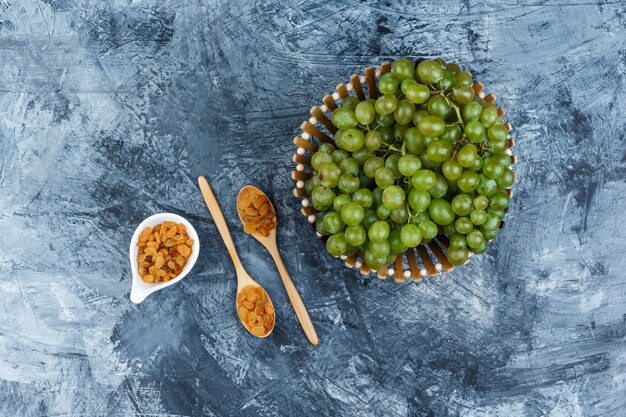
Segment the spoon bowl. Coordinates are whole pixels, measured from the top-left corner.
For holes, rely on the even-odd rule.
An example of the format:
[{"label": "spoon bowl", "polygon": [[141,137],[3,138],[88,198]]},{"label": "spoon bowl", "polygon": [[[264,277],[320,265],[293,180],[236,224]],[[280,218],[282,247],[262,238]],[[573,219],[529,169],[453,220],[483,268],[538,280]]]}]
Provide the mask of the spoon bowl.
[{"label": "spoon bowl", "polygon": [[[197,233],[193,227],[187,220],[180,216],[172,213],[158,213],[147,218],[138,226],[133,235],[130,244],[129,253],[132,275],[132,282],[130,295],[130,299],[133,303],[138,304],[145,300],[150,294],[175,284],[184,278],[190,272],[197,260],[200,249],[200,245]],[[166,221],[170,221],[183,224],[190,239],[194,241],[191,254],[179,275],[169,281],[156,283],[145,283],[139,275],[137,261],[139,236],[142,230],[149,226],[154,227]]]}]

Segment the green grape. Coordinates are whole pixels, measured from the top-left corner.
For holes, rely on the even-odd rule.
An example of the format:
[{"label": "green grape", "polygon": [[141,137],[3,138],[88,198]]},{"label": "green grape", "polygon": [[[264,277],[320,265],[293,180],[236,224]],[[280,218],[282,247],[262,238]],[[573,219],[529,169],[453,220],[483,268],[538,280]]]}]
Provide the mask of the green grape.
[{"label": "green grape", "polygon": [[368,177],[363,174],[365,173],[359,172],[358,176],[360,183],[360,188],[369,188],[371,184],[371,178]]},{"label": "green grape", "polygon": [[435,173],[436,179],[435,185],[428,190],[432,198],[440,198],[445,196],[448,190],[448,185],[446,179],[440,173]]},{"label": "green grape", "polygon": [[349,128],[344,131],[340,138],[336,138],[336,143],[338,147],[345,150],[350,152],[354,152],[358,150],[363,147],[365,141],[363,132],[361,130],[354,128]]},{"label": "green grape", "polygon": [[474,171],[478,172],[477,171],[481,170],[482,164],[482,159],[479,157],[477,157],[469,168],[470,170]]},{"label": "green grape", "polygon": [[482,195],[479,195],[474,198],[473,203],[473,204],[476,209],[483,210],[487,208],[489,204],[489,200],[486,196]]},{"label": "green grape", "polygon": [[418,246],[421,242],[422,236],[421,232],[417,226],[409,223],[403,226],[400,230],[400,239],[403,244],[407,247],[414,247]]},{"label": "green grape", "polygon": [[332,163],[332,158],[330,154],[330,153],[319,151],[317,151],[312,155],[311,160],[311,166],[312,166],[314,170],[319,171],[320,168],[323,164]]},{"label": "green grape", "polygon": [[323,143],[319,146],[318,151],[318,152],[322,152],[330,155],[337,149],[330,143]]},{"label": "green grape", "polygon": [[368,189],[364,188],[360,188],[352,194],[352,201],[358,204],[364,208],[370,207],[373,203],[373,196],[372,192]]},{"label": "green grape", "polygon": [[493,153],[491,157],[491,158],[496,160],[505,168],[509,168],[511,164],[511,158],[508,154],[504,153]]},{"label": "green grape", "polygon": [[462,130],[459,124],[452,124],[446,126],[444,132],[440,135],[440,139],[445,141],[449,143],[452,143],[460,139],[462,132]]},{"label": "green grape", "polygon": [[433,62],[437,63],[442,69],[446,69],[446,62],[440,57],[433,59]]},{"label": "green grape", "polygon": [[456,230],[454,222],[453,222],[449,224],[439,228],[439,230],[440,234],[443,229],[443,233],[449,237],[451,237],[459,234],[460,233]]},{"label": "green grape", "polygon": [[455,224],[455,230],[461,234],[467,234],[471,231],[472,231],[474,225],[468,217],[460,217],[456,219]]},{"label": "green grape", "polygon": [[329,253],[334,256],[341,256],[346,252],[348,248],[348,244],[345,238],[344,233],[337,233],[330,236],[326,242],[326,248]]},{"label": "green grape", "polygon": [[364,215],[364,211],[363,207],[353,201],[344,205],[341,209],[341,218],[346,225],[351,226],[355,226],[361,223],[363,219]]},{"label": "green grape", "polygon": [[443,163],[442,168],[442,173],[446,179],[450,180],[455,181],[459,178],[463,170],[457,161],[453,159],[448,159]]},{"label": "green grape", "polygon": [[488,106],[488,107],[483,108],[480,118],[480,120],[485,127],[489,127],[493,124],[499,119],[498,112],[496,108],[492,106]]},{"label": "green grape", "polygon": [[371,178],[374,178],[377,169],[383,167],[385,162],[381,157],[372,156],[366,160],[363,166],[363,170],[365,175]]},{"label": "green grape", "polygon": [[411,177],[411,184],[415,189],[422,190],[427,190],[431,188],[435,185],[436,181],[436,177],[433,171],[426,169],[421,169]]},{"label": "green grape", "polygon": [[350,203],[352,200],[350,196],[345,194],[340,194],[335,197],[335,198],[332,204],[333,207],[336,212],[340,213],[342,208],[345,204]]},{"label": "green grape", "polygon": [[405,201],[405,193],[403,189],[399,186],[395,185],[391,185],[384,189],[382,196],[383,204],[388,208],[392,210],[397,209],[403,206]]},{"label": "green grape", "polygon": [[420,156],[420,159],[424,168],[429,169],[435,171],[441,171],[441,167],[442,163],[433,161],[429,159],[427,154],[425,153]]},{"label": "green grape", "polygon": [[392,145],[395,140],[395,134],[394,136],[393,128],[389,127],[382,127],[378,129],[378,131],[382,137],[383,143],[390,145],[391,143]]},{"label": "green grape", "polygon": [[407,88],[413,85],[417,85],[418,83],[415,79],[411,78],[407,78],[407,79],[402,80],[400,85],[401,91],[402,93],[406,95]]},{"label": "green grape", "polygon": [[476,143],[482,141],[485,136],[485,129],[483,125],[479,122],[475,120],[471,120],[465,124],[465,131],[466,135],[470,141]]},{"label": "green grape", "polygon": [[479,184],[476,190],[478,194],[483,195],[487,197],[491,197],[497,190],[497,185],[496,181],[485,176],[482,173],[479,177]]},{"label": "green grape", "polygon": [[462,249],[466,247],[467,245],[465,235],[461,234],[457,234],[450,237],[450,241],[449,246],[452,249]]},{"label": "green grape", "polygon": [[433,84],[437,82],[441,79],[443,75],[443,71],[440,65],[432,61],[428,60],[424,60],[419,63],[416,70],[418,75],[419,79],[427,83]]},{"label": "green grape", "polygon": [[500,219],[503,219],[506,213],[503,209],[492,207],[488,207],[486,211],[486,212],[491,214],[494,215]]},{"label": "green grape", "polygon": [[378,187],[383,189],[393,184],[394,182],[394,175],[393,171],[389,168],[385,167],[381,167],[376,170],[375,175],[375,181]]},{"label": "green grape", "polygon": [[431,201],[429,208],[429,213],[431,220],[438,224],[443,225],[451,224],[455,217],[455,214],[449,202],[444,199],[440,198],[436,198]]},{"label": "green grape", "polygon": [[339,182],[337,186],[341,192],[347,194],[351,194],[358,190],[361,185],[361,183],[356,175],[352,174],[344,174],[339,177]]},{"label": "green grape", "polygon": [[476,102],[472,101],[463,106],[462,112],[462,117],[466,123],[475,120],[479,120],[482,112],[482,106]]},{"label": "green grape", "polygon": [[475,160],[480,159],[478,156],[478,151],[475,145],[471,144],[466,144],[457,152],[457,162],[463,167],[469,167],[473,165]]},{"label": "green grape", "polygon": [[412,122],[413,116],[415,112],[415,108],[414,104],[410,101],[406,99],[401,99],[397,104],[397,106],[394,112],[395,121],[401,125],[406,125]]},{"label": "green grape", "polygon": [[383,138],[381,134],[379,132],[375,131],[369,131],[365,136],[365,145],[370,151],[374,151],[378,150],[381,146],[383,142]]},{"label": "green grape", "polygon": [[338,150],[333,151],[331,155],[332,161],[334,164],[339,165],[341,161],[349,157],[348,153],[342,149],[338,149]]},{"label": "green grape", "polygon": [[376,214],[378,218],[379,219],[383,220],[387,219],[390,215],[391,214],[391,210],[383,205],[379,205],[376,209]]},{"label": "green grape", "polygon": [[385,167],[386,167],[392,170],[395,179],[396,178],[400,178],[402,174],[400,172],[398,168],[398,162],[400,158],[400,155],[396,154],[392,154],[387,156],[385,160]]},{"label": "green grape", "polygon": [[444,132],[445,128],[445,123],[440,117],[428,115],[420,119],[417,126],[419,130],[423,135],[431,137],[435,137],[440,135]]},{"label": "green grape", "polygon": [[471,196],[467,194],[458,194],[452,199],[451,204],[452,209],[457,215],[462,216],[466,216],[472,211],[473,207],[473,201]]},{"label": "green grape", "polygon": [[306,181],[304,185],[305,191],[309,196],[311,195],[314,189],[320,186],[321,186],[318,175],[314,175]]},{"label": "green grape", "polygon": [[508,169],[505,169],[501,177],[496,179],[496,182],[499,188],[507,188],[511,186],[514,182],[515,180],[515,175],[512,170]]},{"label": "green grape", "polygon": [[398,85],[398,79],[394,78],[393,73],[386,73],[381,75],[378,81],[378,87],[379,91],[383,94],[389,95],[393,95],[397,91]]},{"label": "green grape", "polygon": [[431,200],[431,196],[429,192],[424,190],[420,190],[413,188],[409,193],[408,198],[408,202],[410,207],[414,210],[420,212],[426,210],[430,204]]},{"label": "green grape", "polygon": [[324,216],[323,221],[324,227],[329,233],[334,234],[343,231],[345,224],[341,217],[339,213],[335,212],[327,212]]},{"label": "green grape", "polygon": [[467,248],[457,249],[449,248],[446,254],[448,261],[453,265],[458,266],[464,264],[468,259],[468,252]]},{"label": "green grape", "polygon": [[[504,172],[505,167],[502,166],[498,160],[490,157],[483,159],[482,166],[482,170],[486,176],[492,179],[498,178],[502,176]],[[494,183],[495,185],[495,180]]]},{"label": "green grape", "polygon": [[413,176],[421,167],[421,162],[419,158],[414,155],[409,154],[401,156],[398,160],[397,167],[401,175],[409,177]]},{"label": "green grape", "polygon": [[462,86],[466,86],[471,87],[473,84],[472,74],[467,71],[463,71],[456,74],[456,85]]},{"label": "green grape", "polygon": [[375,104],[375,108],[376,112],[382,115],[392,114],[396,108],[398,103],[397,99],[394,95],[386,94],[381,96],[376,100]]},{"label": "green grape", "polygon": [[452,148],[451,144],[445,141],[441,140],[435,140],[429,144],[427,148],[426,153],[429,159],[436,162],[443,162],[450,158],[452,154]]},{"label": "green grape", "polygon": [[481,245],[477,247],[472,249],[472,251],[476,254],[481,254],[485,252],[487,250],[488,246],[487,242],[485,239]]},{"label": "green grape", "polygon": [[[349,257],[354,255],[357,254],[358,250],[359,249],[353,246],[349,245],[346,251],[344,253],[345,256]],[[345,234],[344,232],[344,236],[345,238]]]},{"label": "green grape", "polygon": [[363,258],[365,262],[372,270],[376,270],[384,268],[387,264],[386,262],[386,258],[378,258],[371,254],[372,253],[368,250],[367,249],[364,253]]},{"label": "green grape", "polygon": [[404,134],[404,144],[408,153],[415,155],[419,155],[424,152],[425,148],[424,141],[424,137],[421,133],[418,128],[414,127],[409,127]]},{"label": "green grape", "polygon": [[437,116],[441,118],[445,118],[450,110],[450,106],[446,98],[442,96],[434,96],[429,99],[427,107],[428,107],[428,112],[432,115]]},{"label": "green grape", "polygon": [[473,224],[479,226],[483,224],[486,220],[486,214],[484,210],[474,209],[470,214],[470,219]]},{"label": "green grape", "polygon": [[466,104],[471,102],[474,98],[474,92],[473,88],[469,86],[458,85],[453,88],[453,95],[455,100],[460,104]]},{"label": "green grape", "polygon": [[470,231],[466,236],[467,243],[470,248],[476,248],[482,245],[485,241],[483,234],[478,230],[474,229],[475,230]]},{"label": "green grape", "polygon": [[373,104],[367,101],[359,102],[355,109],[355,116],[358,122],[364,125],[367,125],[373,122],[375,117],[375,110]]},{"label": "green grape", "polygon": [[427,116],[429,115],[428,111],[424,110],[416,110],[413,117],[413,123],[416,127],[422,118]]},{"label": "green grape", "polygon": [[389,243],[386,239],[379,242],[374,241],[370,241],[368,245],[368,250],[377,258],[384,258],[388,255],[390,251],[390,247]]},{"label": "green grape", "polygon": [[372,154],[364,145],[363,147],[355,152],[352,153],[352,158],[356,160],[359,165],[362,166],[365,162]]},{"label": "green grape", "polygon": [[321,185],[325,187],[334,188],[338,183],[341,175],[341,171],[338,166],[332,163],[325,163],[319,168],[318,175]]},{"label": "green grape", "polygon": [[451,62],[446,65],[446,69],[456,75],[456,74],[460,72],[461,70],[458,64]]},{"label": "green grape", "polygon": [[326,211],[332,204],[335,197],[335,192],[331,189],[323,186],[319,186],[313,190],[311,197],[313,207],[318,211]]},{"label": "green grape", "polygon": [[402,205],[402,206],[396,209],[391,210],[389,218],[395,223],[402,224],[400,223],[405,223],[408,221],[409,217],[409,212],[405,205]]},{"label": "green grape", "polygon": [[344,98],[342,98],[342,102],[341,107],[348,108],[353,111],[355,111],[356,107],[359,104],[360,100],[356,97],[352,96],[348,96]]},{"label": "green grape", "polygon": [[382,199],[383,189],[379,188],[380,187],[375,187],[372,191],[374,205],[378,206],[381,205],[383,200]]},{"label": "green grape", "polygon": [[437,86],[445,91],[449,91],[454,85],[456,81],[455,74],[449,71],[444,71],[441,79],[437,84]]},{"label": "green grape", "polygon": [[414,73],[414,66],[412,62],[406,59],[399,59],[393,63],[392,70],[392,74],[397,80],[401,81],[412,78]]},{"label": "green grape", "polygon": [[377,220],[369,227],[368,232],[368,236],[370,241],[377,242],[381,242],[385,241],[388,237],[390,232],[390,226],[386,221],[382,220]]},{"label": "green grape", "polygon": [[508,136],[508,131],[506,127],[502,124],[498,123],[493,123],[488,129],[488,135],[489,139],[497,142],[501,142],[506,140]]},{"label": "green grape", "polygon": [[507,195],[504,191],[497,191],[490,199],[490,201],[489,206],[494,208],[497,209],[505,209],[508,207],[509,203],[509,199]]},{"label": "green grape", "polygon": [[325,236],[329,234],[326,230],[323,225],[323,216],[321,216],[316,218],[315,226],[316,232],[323,236]]},{"label": "green grape", "polygon": [[469,193],[473,191],[478,187],[479,183],[479,177],[477,173],[473,171],[464,171],[458,179],[457,182],[459,189],[465,193]]},{"label": "green grape", "polygon": [[480,230],[483,235],[485,239],[485,240],[490,241],[496,238],[498,233],[498,228],[492,230],[488,230],[483,227],[481,227]]},{"label": "green grape", "polygon": [[356,117],[354,111],[349,108],[345,107],[340,107],[333,111],[331,119],[332,123],[339,129],[345,129],[354,128],[358,122]]},{"label": "green grape", "polygon": [[353,226],[349,226],[345,229],[344,233],[345,239],[348,244],[352,246],[359,246],[363,244],[366,240],[367,236],[366,232],[363,226],[359,225],[355,225]]},{"label": "green grape", "polygon": [[377,113],[375,117],[375,120],[377,124],[383,127],[387,127],[392,126],[395,122],[395,117],[393,113],[393,111],[392,111],[388,114],[381,114]]},{"label": "green grape", "polygon": [[[405,252],[408,248],[403,242],[401,238],[401,229],[396,229],[391,232],[389,236],[388,241],[390,248],[390,255],[398,256],[397,254]],[[393,260],[390,261],[393,262]]]},{"label": "green grape", "polygon": [[493,153],[503,153],[508,149],[508,145],[507,141],[504,141],[498,142],[491,140],[487,140],[487,145]]},{"label": "green grape", "polygon": [[433,221],[429,220],[422,220],[418,226],[419,229],[422,234],[423,239],[425,239],[429,240],[433,238],[437,235],[438,231],[438,227],[437,226]]},{"label": "green grape", "polygon": [[350,173],[356,175],[359,173],[359,166],[358,162],[354,159],[350,157],[344,159],[339,163],[339,167],[342,173],[347,174],[345,173]]},{"label": "green grape", "polygon": [[365,210],[365,214],[361,224],[366,230],[369,230],[369,228],[374,222],[378,220],[378,218],[374,210],[368,208],[366,209]]},{"label": "green grape", "polygon": [[482,228],[486,229],[487,230],[497,230],[499,227],[501,221],[499,217],[487,212],[486,215],[486,219],[482,226]]},{"label": "green grape", "polygon": [[405,95],[408,100],[415,104],[420,104],[425,102],[429,99],[430,95],[430,91],[426,85],[420,84],[416,82],[415,84],[411,84],[406,87],[403,91]]}]

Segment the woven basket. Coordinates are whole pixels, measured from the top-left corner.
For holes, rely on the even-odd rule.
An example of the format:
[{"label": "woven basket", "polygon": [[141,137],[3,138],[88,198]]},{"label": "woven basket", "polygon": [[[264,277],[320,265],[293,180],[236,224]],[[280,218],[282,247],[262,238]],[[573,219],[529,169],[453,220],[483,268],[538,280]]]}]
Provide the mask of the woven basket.
[{"label": "woven basket", "polygon": [[[312,170],[310,155],[317,151],[319,143],[334,143],[333,135],[339,130],[330,121],[331,112],[340,105],[342,99],[352,94],[362,101],[368,98],[378,98],[377,80],[380,75],[391,71],[391,63],[384,61],[378,71],[372,67],[365,68],[365,75],[352,75],[349,82],[338,84],[334,93],[324,96],[322,105],[312,107],[310,111],[311,117],[300,125],[302,133],[293,139],[298,151],[293,156],[293,162],[298,165],[291,175],[296,185],[294,195],[301,199],[302,207],[301,211],[315,229],[316,213],[304,189],[304,182],[311,177]],[[443,271],[449,272],[455,268],[447,259],[446,254],[449,242],[446,235],[440,234],[426,244],[411,248],[396,257],[392,267],[374,271],[359,256],[341,257],[347,267],[358,269],[365,276],[375,271],[378,278],[383,279],[393,275],[395,282],[402,282],[408,278],[418,282],[425,276],[434,276]],[[473,85],[476,96],[484,101],[493,103],[497,100],[493,93],[485,94],[483,84],[478,82]],[[510,155],[512,164],[516,164],[516,158],[510,150],[515,146],[515,141],[510,135],[511,127],[510,123],[504,123],[509,132],[506,154]],[[498,108],[499,117],[505,116],[504,109]],[[513,193],[509,187],[506,191],[510,199]],[[499,228],[505,226],[502,221]]]}]

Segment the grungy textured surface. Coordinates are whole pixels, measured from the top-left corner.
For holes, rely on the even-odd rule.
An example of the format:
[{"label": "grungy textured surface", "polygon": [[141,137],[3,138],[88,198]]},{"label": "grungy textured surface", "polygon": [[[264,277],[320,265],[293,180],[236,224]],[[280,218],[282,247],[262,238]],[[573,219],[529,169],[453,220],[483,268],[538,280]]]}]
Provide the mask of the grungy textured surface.
[{"label": "grungy textured surface", "polygon": [[[0,387],[0,416],[457,416],[626,416],[626,213],[626,181],[626,3],[619,1],[571,2],[384,1],[379,3],[298,1],[0,0]],[[324,253],[291,194],[292,137],[310,107],[352,73],[386,58],[423,55],[450,58],[466,63],[499,99],[516,131],[519,181],[506,228],[489,251],[447,276],[414,284],[364,279]],[[127,246],[135,226],[146,216],[163,210],[182,214],[198,228],[204,250],[193,272],[183,282],[137,306],[130,304]],[[269,340],[253,340],[237,323],[233,306],[234,270],[196,188],[195,177],[203,173],[212,180],[246,267],[270,292],[277,308],[279,324]],[[250,182],[266,190],[274,200],[281,222],[279,237],[284,258],[317,327],[322,344],[314,349],[303,337],[268,253],[238,229],[234,203],[237,189]]]}]

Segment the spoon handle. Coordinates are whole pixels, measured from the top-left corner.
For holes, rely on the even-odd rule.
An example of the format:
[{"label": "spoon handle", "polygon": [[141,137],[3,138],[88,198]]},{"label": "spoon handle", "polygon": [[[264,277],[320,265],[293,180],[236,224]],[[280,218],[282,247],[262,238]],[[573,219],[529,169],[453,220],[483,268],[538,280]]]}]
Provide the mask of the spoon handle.
[{"label": "spoon handle", "polygon": [[199,176],[198,181],[199,187],[209,211],[231,257],[237,271],[243,270],[243,267],[237,253],[231,236],[226,222],[221,209],[217,200],[207,180],[204,176]]},{"label": "spoon handle", "polygon": [[267,246],[267,248],[274,260],[285,287],[287,293],[296,315],[306,336],[311,343],[316,346],[318,345],[318,337],[307,310],[292,280],[285,267],[278,251],[277,246],[275,244]]}]

